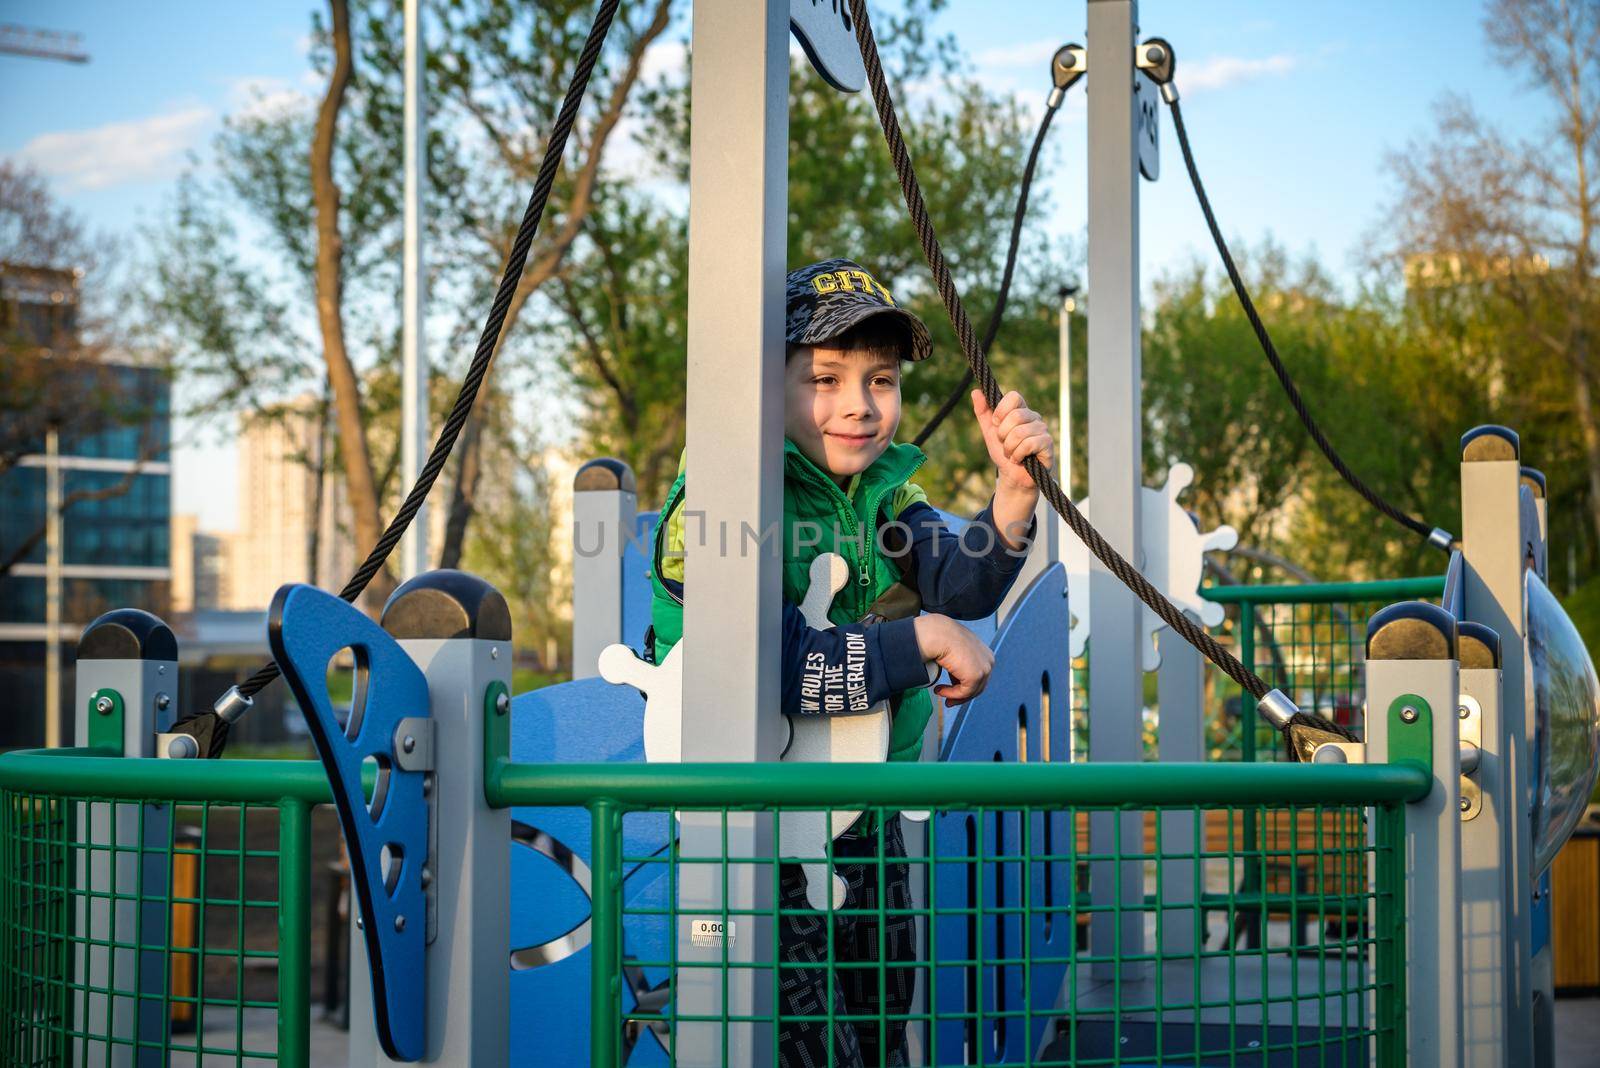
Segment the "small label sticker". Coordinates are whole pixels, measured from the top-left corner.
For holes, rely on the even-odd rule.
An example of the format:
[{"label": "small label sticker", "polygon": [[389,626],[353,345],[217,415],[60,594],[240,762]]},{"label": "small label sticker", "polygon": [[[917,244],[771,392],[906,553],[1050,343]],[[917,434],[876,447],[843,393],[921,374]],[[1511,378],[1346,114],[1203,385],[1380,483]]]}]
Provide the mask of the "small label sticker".
[{"label": "small label sticker", "polygon": [[731,920],[725,921],[718,919],[689,919],[691,945],[698,948],[720,947],[725,939],[730,946],[736,941],[736,923]]}]

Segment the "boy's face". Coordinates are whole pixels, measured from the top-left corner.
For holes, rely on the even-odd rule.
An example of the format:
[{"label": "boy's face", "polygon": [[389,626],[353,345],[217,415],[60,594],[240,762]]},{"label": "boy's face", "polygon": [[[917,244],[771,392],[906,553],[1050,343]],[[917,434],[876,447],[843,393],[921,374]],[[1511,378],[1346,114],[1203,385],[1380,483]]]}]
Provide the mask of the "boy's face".
[{"label": "boy's face", "polygon": [[900,366],[896,356],[815,346],[795,350],[786,363],[785,400],[785,433],[808,459],[843,485],[850,477],[867,469],[891,444],[901,415]]}]

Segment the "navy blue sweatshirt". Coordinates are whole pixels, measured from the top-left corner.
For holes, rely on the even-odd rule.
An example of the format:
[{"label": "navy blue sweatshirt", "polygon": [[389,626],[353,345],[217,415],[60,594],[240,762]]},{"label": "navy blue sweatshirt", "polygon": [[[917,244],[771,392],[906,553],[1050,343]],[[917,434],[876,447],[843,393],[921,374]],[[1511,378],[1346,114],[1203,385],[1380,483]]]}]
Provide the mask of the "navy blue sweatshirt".
[{"label": "navy blue sweatshirt", "polygon": [[[926,685],[927,676],[911,618],[866,624],[858,623],[818,630],[809,626],[797,606],[785,601],[782,638],[781,705],[784,714],[862,712],[900,691]],[[882,543],[896,561],[907,584],[918,592],[924,611],[961,619],[981,619],[996,611],[1014,583],[1026,556],[1006,550],[992,516],[992,505],[981,510],[958,535],[948,527],[935,509],[920,502],[906,506],[883,536]],[[681,597],[682,585],[670,579],[663,580],[671,592]],[[1032,541],[1033,524],[1024,537]]]}]

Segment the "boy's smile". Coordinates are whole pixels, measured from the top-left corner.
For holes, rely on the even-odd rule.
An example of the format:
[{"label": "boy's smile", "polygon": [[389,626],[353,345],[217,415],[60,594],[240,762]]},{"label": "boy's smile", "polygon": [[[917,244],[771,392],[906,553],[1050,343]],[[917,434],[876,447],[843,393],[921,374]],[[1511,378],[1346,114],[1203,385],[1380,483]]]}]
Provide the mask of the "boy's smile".
[{"label": "boy's smile", "polygon": [[807,458],[842,485],[871,466],[892,441],[900,418],[900,370],[898,357],[885,353],[814,346],[797,349],[785,364],[785,434]]}]

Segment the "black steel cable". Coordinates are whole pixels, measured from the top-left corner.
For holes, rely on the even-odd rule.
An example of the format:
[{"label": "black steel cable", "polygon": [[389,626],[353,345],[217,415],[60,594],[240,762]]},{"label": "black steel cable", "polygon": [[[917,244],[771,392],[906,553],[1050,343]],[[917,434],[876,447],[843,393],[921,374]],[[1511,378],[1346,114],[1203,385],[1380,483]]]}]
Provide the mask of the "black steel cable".
[{"label": "black steel cable", "polygon": [[[453,406],[412,489],[376,544],[338,596],[353,603],[376,575],[409,526],[441,472],[472,409],[499,342],[506,315],[525,268],[526,258],[536,235],[568,141],[592,73],[621,0],[602,0],[555,122],[536,181],[473,358]],[[262,666],[237,688],[242,696],[250,699],[281,673],[275,661]]]},{"label": "black steel cable", "polygon": [[[1020,239],[1037,162],[1047,133],[1059,105],[1048,105],[1039,125],[1025,165],[1011,227],[1008,250],[997,298],[985,328],[981,346],[986,355],[990,351],[998,334],[1009,297],[1019,250]],[[912,440],[912,444],[921,447],[967,395],[972,379],[970,368],[938,410]]]},{"label": "black steel cable", "polygon": [[[880,122],[912,221],[937,288],[972,373],[991,406],[997,405],[1002,395],[956,287],[935,232],[901,130],[873,36],[865,0],[849,0],[858,40]],[[1259,699],[1269,692],[1265,682],[1170,602],[1099,534],[1066,496],[1050,471],[1033,455],[1022,463],[1046,500],[1088,548],[1120,580],[1167,624],[1252,696]]]},{"label": "black steel cable", "polygon": [[1207,226],[1240,304],[1262,349],[1293,408],[1314,443],[1345,482],[1378,511],[1447,552],[1451,549],[1449,539],[1435,536],[1438,529],[1402,511],[1383,497],[1354,473],[1329,441],[1310,411],[1283,362],[1257,310],[1221,232],[1195,163],[1179,102],[1174,95],[1169,104],[1175,130],[1185,165]]}]

